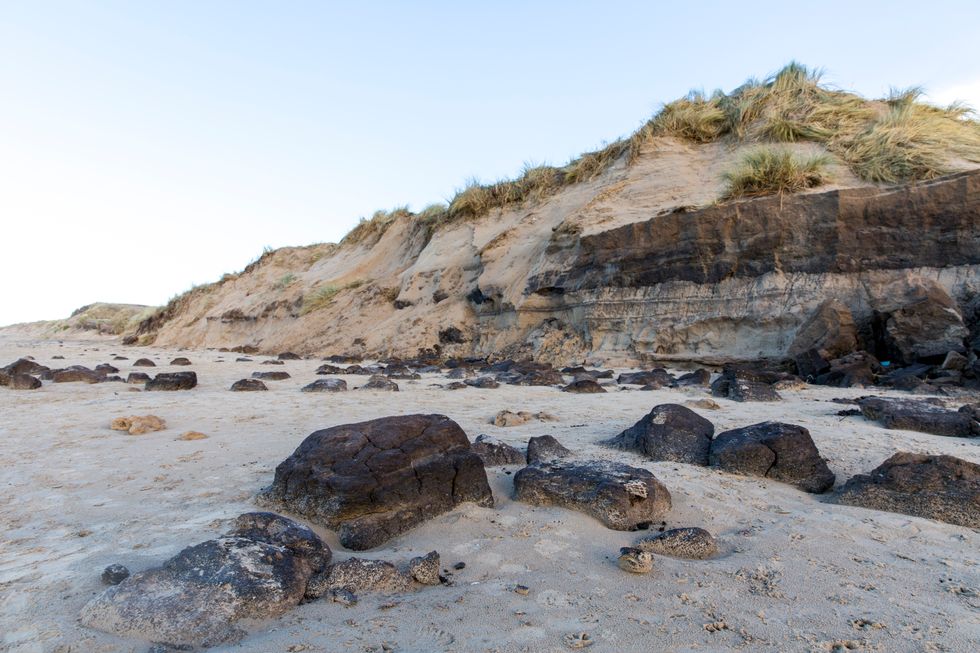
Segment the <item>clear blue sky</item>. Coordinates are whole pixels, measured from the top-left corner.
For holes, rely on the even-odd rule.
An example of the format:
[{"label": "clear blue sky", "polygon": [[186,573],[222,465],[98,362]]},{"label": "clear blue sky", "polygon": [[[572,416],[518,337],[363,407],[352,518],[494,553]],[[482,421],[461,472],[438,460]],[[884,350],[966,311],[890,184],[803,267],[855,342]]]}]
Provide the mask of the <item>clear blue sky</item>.
[{"label": "clear blue sky", "polygon": [[90,300],[159,303],[193,285],[242,268],[265,247],[336,240],[374,209],[410,204],[414,209],[448,197],[472,175],[487,181],[516,173],[524,161],[557,163],[633,130],[663,103],[695,87],[732,89],[750,76],[763,76],[792,59],[827,69],[827,80],[867,95],[882,95],[891,86],[923,85],[938,98],[980,100],[980,3],[974,2],[485,2],[257,2],[243,1],[65,2],[0,0],[0,219],[4,257],[0,286],[0,323],[61,317]]}]

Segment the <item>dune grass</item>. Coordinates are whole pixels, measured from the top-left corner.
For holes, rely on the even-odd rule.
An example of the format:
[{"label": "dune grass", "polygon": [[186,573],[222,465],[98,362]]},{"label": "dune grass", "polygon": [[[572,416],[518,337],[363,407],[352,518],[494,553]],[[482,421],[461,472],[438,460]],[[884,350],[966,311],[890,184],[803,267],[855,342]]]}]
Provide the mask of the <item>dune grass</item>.
[{"label": "dune grass", "polygon": [[827,155],[803,156],[784,147],[774,146],[762,146],[745,154],[735,168],[724,175],[727,186],[723,199],[733,199],[783,193],[792,193],[821,185],[830,180],[826,170],[833,160]]},{"label": "dune grass", "polygon": [[311,312],[323,309],[330,305],[338,294],[345,290],[355,289],[365,284],[365,280],[355,280],[342,285],[338,285],[330,283],[320,284],[310,292],[304,295],[302,304],[300,310],[300,315],[305,315]]}]

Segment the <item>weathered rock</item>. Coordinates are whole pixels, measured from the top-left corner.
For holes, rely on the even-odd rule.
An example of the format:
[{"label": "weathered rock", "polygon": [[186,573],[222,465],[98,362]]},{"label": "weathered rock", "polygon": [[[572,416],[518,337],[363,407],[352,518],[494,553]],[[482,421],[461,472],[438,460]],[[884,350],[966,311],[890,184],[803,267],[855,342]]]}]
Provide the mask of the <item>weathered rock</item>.
[{"label": "weathered rock", "polygon": [[714,537],[706,530],[694,527],[677,528],[643,538],[633,545],[637,548],[650,553],[688,559],[705,559],[713,557],[718,554],[718,546]]},{"label": "weathered rock", "polygon": [[866,475],[857,475],[847,481],[833,499],[838,503],[932,519],[980,530],[980,465],[947,455],[929,455],[899,451]]},{"label": "weathered rock", "polygon": [[942,369],[947,370],[963,371],[967,369],[969,365],[969,359],[962,354],[955,351],[949,351],[941,366]]},{"label": "weathered rock", "polygon": [[437,551],[432,551],[424,556],[414,558],[409,562],[408,569],[410,575],[415,581],[424,585],[436,585],[440,584],[440,557]]},{"label": "weathered rock", "polygon": [[817,308],[800,326],[787,352],[788,356],[795,359],[812,349],[826,360],[840,358],[854,351],[858,344],[858,331],[851,311],[843,304],[835,299],[829,299],[821,303]]},{"label": "weathered rock", "polygon": [[508,465],[522,465],[526,463],[525,455],[515,447],[505,443],[491,439],[484,435],[479,435],[471,446],[471,450],[481,458],[485,467],[492,467]]},{"label": "weathered rock", "polygon": [[450,383],[443,386],[445,390],[451,391],[465,389],[469,387],[468,385],[462,382],[458,381],[454,381]]},{"label": "weathered rock", "polygon": [[674,382],[674,378],[665,370],[661,368],[654,369],[654,370],[620,374],[616,381],[621,385],[629,384],[636,385],[663,387],[669,386]]},{"label": "weathered rock", "polygon": [[[159,567],[131,575],[120,583],[107,589],[83,608],[80,621],[85,626],[127,637],[142,639],[177,648],[208,647],[235,642],[245,634],[239,621],[277,617],[298,604],[304,595],[308,581],[329,557],[329,550],[311,530],[283,517],[266,513],[250,513],[251,526],[185,549]],[[257,527],[262,522],[269,524],[268,528]],[[309,555],[314,548],[319,555]]]},{"label": "weathered rock", "polygon": [[318,598],[335,591],[346,591],[356,595],[367,593],[391,594],[407,592],[412,589],[413,579],[390,562],[379,560],[369,560],[357,558],[350,558],[342,562],[334,564],[312,578],[306,589],[306,597],[312,599]]},{"label": "weathered rock", "polygon": [[96,366],[93,371],[102,376],[105,376],[111,374],[115,374],[119,372],[119,369],[109,364],[104,363]]},{"label": "weathered rock", "polygon": [[497,413],[492,421],[495,426],[504,427],[520,426],[533,420],[544,421],[556,421],[557,418],[550,414],[544,412],[534,413],[523,411],[514,412],[509,410],[502,410]]},{"label": "weathered rock", "polygon": [[195,372],[191,371],[184,372],[164,373],[158,374],[151,380],[146,383],[145,390],[150,391],[169,391],[188,390],[194,388],[197,384],[197,377]]},{"label": "weathered rock", "polygon": [[251,376],[253,379],[268,380],[273,380],[275,381],[288,379],[292,377],[288,372],[282,371],[272,371],[270,372],[253,372]]},{"label": "weathered rock", "polygon": [[576,393],[606,393],[606,390],[598,383],[594,380],[590,379],[579,379],[561,389],[565,392]]},{"label": "weathered rock", "polygon": [[821,493],[832,487],[835,477],[821,457],[807,429],[796,425],[777,422],[764,422],[720,433],[712,443],[709,456],[711,466],[733,473],[770,478],[793,485],[806,492]]},{"label": "weathered rock", "polygon": [[56,383],[75,382],[82,382],[91,384],[98,383],[102,380],[101,376],[95,372],[82,366],[74,366],[61,370],[54,371],[51,376],[51,380]]},{"label": "weathered rock", "polygon": [[144,383],[152,378],[148,374],[141,372],[130,372],[127,377],[126,382],[132,384]]},{"label": "weathered rock", "polygon": [[375,369],[371,369],[355,364],[356,365],[351,365],[346,368],[343,373],[350,375],[371,375],[376,373],[378,371]]},{"label": "weathered rock", "polygon": [[141,358],[134,361],[133,366],[144,367],[154,367],[157,365],[153,361],[147,358]]},{"label": "weathered rock", "polygon": [[193,364],[188,358],[184,357],[178,357],[170,361],[170,366],[189,366]]},{"label": "weathered rock", "polygon": [[964,340],[969,334],[956,303],[941,286],[931,281],[921,280],[917,285],[911,288],[899,307],[891,311],[884,311],[878,316],[877,323],[882,324],[880,338],[884,347],[893,359],[907,364],[923,359],[942,359],[949,351],[965,352]]},{"label": "weathered rock", "polygon": [[545,506],[555,505],[579,511],[594,517],[611,529],[627,531],[645,527],[662,517],[671,507],[670,494],[650,471],[609,461],[536,463],[516,472],[514,479],[515,499],[532,505]]},{"label": "weathered rock", "polygon": [[638,574],[646,574],[653,570],[653,556],[648,552],[639,548],[629,547],[622,547],[617,562],[618,566],[625,571]]},{"label": "weathered rock", "polygon": [[677,387],[698,386],[702,386],[707,387],[710,383],[711,373],[706,369],[700,368],[691,372],[683,374],[676,379],[675,384]]},{"label": "weathered rock", "polygon": [[829,361],[816,349],[809,349],[795,356],[794,361],[796,365],[798,374],[803,378],[812,381],[821,375],[830,371],[831,365]]},{"label": "weathered rock", "polygon": [[771,385],[763,382],[738,378],[735,375],[725,372],[711,384],[711,388],[713,396],[725,398],[741,402],[764,402],[779,401],[781,398]]},{"label": "weathered rock", "polygon": [[117,585],[127,578],[131,575],[129,569],[120,564],[110,564],[102,571],[101,578],[103,584],[110,585]]},{"label": "weathered rock", "polygon": [[944,436],[963,437],[980,437],[980,424],[968,413],[949,410],[926,401],[922,401],[876,397],[863,397],[857,401],[862,413],[866,418],[877,421],[886,428],[910,430]]},{"label": "weathered rock", "polygon": [[50,371],[51,369],[28,358],[21,358],[0,369],[0,370],[9,376],[17,374],[23,374],[38,375],[44,372]]},{"label": "weathered rock", "polygon": [[283,352],[278,354],[277,358],[282,361],[289,360],[302,360],[302,357],[292,352]]},{"label": "weathered rock", "polygon": [[272,485],[263,492],[262,499],[338,531],[341,543],[347,548],[361,550],[374,547],[432,517],[445,512],[465,501],[491,507],[493,500],[482,461],[471,449],[466,435],[456,423],[443,415],[406,415],[337,426],[314,432],[277,468]]},{"label": "weathered rock", "polygon": [[499,387],[497,380],[490,376],[481,376],[474,379],[465,379],[463,382],[465,385],[482,389],[494,389]]},{"label": "weathered rock", "polygon": [[278,366],[285,365],[283,361],[276,359],[269,359],[261,362],[260,364],[265,365],[271,365]]},{"label": "weathered rock", "polygon": [[721,410],[721,405],[711,399],[705,398],[686,402],[686,406],[708,410]]},{"label": "weathered rock", "polygon": [[316,369],[315,374],[320,375],[329,375],[344,374],[345,372],[344,368],[329,364],[323,364]]},{"label": "weathered rock", "polygon": [[231,391],[240,392],[263,391],[267,391],[268,389],[266,385],[260,380],[255,378],[248,378],[244,379],[241,379],[233,383],[230,388]]},{"label": "weathered rock", "polygon": [[375,374],[362,386],[358,389],[365,390],[398,391],[399,388],[397,383],[380,374]]},{"label": "weathered rock", "polygon": [[319,379],[301,388],[301,392],[342,392],[348,389],[346,381],[340,379],[329,378],[325,379]]},{"label": "weathered rock", "polygon": [[6,386],[16,390],[31,390],[41,388],[42,382],[36,377],[29,374],[15,374],[10,375]]},{"label": "weathered rock", "polygon": [[5,386],[9,385],[10,379],[10,375],[0,369],[0,386]]},{"label": "weathered rock", "polygon": [[131,435],[140,435],[150,432],[164,430],[166,427],[166,422],[157,416],[153,415],[146,415],[144,416],[134,416],[114,418],[110,425],[111,430],[123,431],[127,432]]},{"label": "weathered rock", "polygon": [[656,407],[633,426],[627,429],[605,443],[610,446],[643,454],[656,461],[671,461],[706,466],[714,430],[712,423],[686,407],[675,404],[663,404]]},{"label": "weathered rock", "polygon": [[550,435],[544,435],[530,438],[528,442],[526,458],[528,464],[550,461],[565,458],[571,455],[571,451],[562,445],[557,439]]},{"label": "weathered rock", "polygon": [[818,375],[814,380],[815,384],[837,387],[865,387],[873,385],[878,375],[882,373],[883,369],[877,358],[867,352],[859,351],[840,358],[830,361],[830,370]]}]

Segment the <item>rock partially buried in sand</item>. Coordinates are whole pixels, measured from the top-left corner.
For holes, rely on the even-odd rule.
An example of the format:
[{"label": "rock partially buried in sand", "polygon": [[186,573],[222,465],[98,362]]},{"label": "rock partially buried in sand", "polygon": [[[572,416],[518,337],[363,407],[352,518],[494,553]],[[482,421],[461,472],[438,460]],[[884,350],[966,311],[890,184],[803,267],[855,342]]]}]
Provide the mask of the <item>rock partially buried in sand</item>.
[{"label": "rock partially buried in sand", "polygon": [[779,401],[781,398],[771,385],[763,382],[740,378],[730,373],[725,373],[711,384],[712,394],[717,397],[727,398],[738,402],[766,402]]},{"label": "rock partially buried in sand", "polygon": [[309,579],[329,562],[330,550],[311,529],[284,517],[270,513],[249,513],[238,518],[235,528],[223,536],[185,549],[159,567],[136,573],[106,590],[83,608],[80,621],[84,626],[122,636],[142,639],[177,648],[207,647],[236,642],[246,633],[237,622],[250,619],[264,619],[279,616],[298,604],[303,599]]},{"label": "rock partially buried in sand", "polygon": [[108,585],[117,585],[130,576],[130,570],[121,564],[111,564],[104,569],[101,575],[102,583]]},{"label": "rock partially buried in sand", "polygon": [[546,421],[557,421],[557,418],[550,414],[543,412],[533,413],[525,411],[514,412],[509,410],[501,410],[494,418],[491,423],[499,427],[509,427],[523,425],[533,420]]},{"label": "rock partially buried in sand", "polygon": [[409,562],[408,569],[409,574],[415,581],[424,585],[439,585],[441,581],[440,576],[440,557],[437,551],[432,551],[424,556],[416,557]]},{"label": "rock partially buried in sand", "polygon": [[617,562],[618,566],[625,571],[637,574],[646,574],[653,570],[653,556],[648,552],[640,548],[628,547],[622,547]]},{"label": "rock partially buried in sand", "polygon": [[877,421],[886,428],[911,430],[938,435],[958,437],[980,437],[980,423],[967,411],[952,411],[925,401],[876,397],[863,397],[856,402],[865,418]]},{"label": "rock partially buried in sand", "polygon": [[644,527],[659,519],[671,509],[671,500],[668,489],[648,470],[608,461],[591,461],[575,463],[540,463],[526,467],[516,473],[514,479],[515,499],[532,505],[565,507],[585,513],[597,519],[613,530],[629,531]]},{"label": "rock partially buried in sand", "polygon": [[274,482],[259,496],[261,500],[309,518],[317,523],[339,530],[339,540],[347,549],[362,550],[377,546],[405,531],[464,502],[473,502],[483,506],[493,506],[493,498],[482,461],[471,449],[465,433],[455,422],[442,415],[406,415],[337,426],[314,432],[276,469]]},{"label": "rock partially buried in sand", "polygon": [[203,433],[195,431],[187,431],[177,438],[177,440],[184,441],[190,441],[206,439],[209,437]]},{"label": "rock partially buried in sand", "polygon": [[56,383],[77,382],[82,382],[91,384],[98,383],[102,380],[101,376],[95,372],[82,366],[73,366],[65,369],[53,371],[51,375],[51,380]]},{"label": "rock partially buried in sand", "polygon": [[656,407],[633,426],[604,443],[609,446],[643,454],[655,461],[671,461],[706,466],[714,430],[712,423],[686,407],[675,404],[663,404]]},{"label": "rock partially buried in sand", "polygon": [[246,379],[241,379],[232,384],[229,391],[240,392],[265,391],[269,390],[267,387],[260,379],[251,378]]},{"label": "rock partially buried in sand", "polygon": [[146,415],[144,416],[139,416],[121,417],[113,419],[110,425],[111,430],[123,431],[127,432],[131,435],[139,435],[154,431],[165,430],[166,424],[164,420],[154,415]]},{"label": "rock partially buried in sand", "polygon": [[711,399],[705,398],[686,402],[686,406],[694,408],[699,408],[705,410],[721,410],[721,405]]},{"label": "rock partially buried in sand", "polygon": [[319,379],[301,388],[301,392],[311,392],[315,393],[330,392],[342,392],[348,389],[346,381],[340,379],[328,378],[326,379]]},{"label": "rock partially buried in sand", "polygon": [[7,384],[8,387],[14,390],[34,390],[42,387],[42,382],[37,378],[28,374],[14,374],[9,376]]},{"label": "rock partially buried in sand", "polygon": [[197,384],[197,377],[195,372],[191,371],[184,372],[162,373],[158,374],[151,380],[146,383],[145,390],[150,391],[171,391],[188,390],[194,388]]},{"label": "rock partially buried in sand", "polygon": [[709,457],[711,466],[732,473],[769,478],[793,485],[806,492],[817,493],[824,492],[832,487],[835,476],[821,457],[807,429],[801,426],[770,421],[720,433],[712,443]]},{"label": "rock partially buried in sand", "polygon": [[898,452],[867,474],[857,475],[848,480],[833,498],[836,503],[916,516],[980,530],[980,465],[951,456]]},{"label": "rock partially buried in sand", "polygon": [[583,394],[588,393],[606,393],[606,391],[599,383],[592,379],[579,379],[561,389],[565,392]]},{"label": "rock partially buried in sand", "polygon": [[311,579],[306,589],[306,598],[315,599],[335,591],[346,591],[355,595],[366,593],[395,594],[410,591],[413,585],[412,577],[398,569],[393,563],[380,560],[368,560],[357,558],[351,558],[333,565]]},{"label": "rock partially buried in sand", "polygon": [[466,379],[462,382],[467,386],[483,389],[494,389],[499,387],[499,383],[492,377],[488,376],[482,376],[475,379]]},{"label": "rock partially buried in sand", "polygon": [[157,365],[153,361],[147,358],[141,358],[134,361],[133,366],[144,367],[154,367]]},{"label": "rock partially buried in sand", "polygon": [[132,372],[127,375],[126,383],[133,384],[144,383],[152,379],[148,374],[141,372]]},{"label": "rock partially buried in sand", "polygon": [[253,379],[277,381],[291,378],[291,376],[288,372],[282,371],[273,371],[271,372],[253,372],[251,376]]},{"label": "rock partially buried in sand", "polygon": [[51,370],[48,367],[40,364],[29,358],[19,358],[19,359],[7,365],[0,369],[0,373],[10,376],[17,374],[23,374],[38,375]]},{"label": "rock partially buried in sand", "polygon": [[533,464],[539,462],[546,462],[561,459],[571,456],[572,452],[560,443],[557,439],[550,435],[531,437],[528,442],[526,457],[527,464]]},{"label": "rock partially buried in sand", "polygon": [[524,465],[526,461],[525,455],[518,449],[508,444],[495,440],[484,435],[479,435],[471,446],[471,450],[481,457],[485,467],[493,467],[507,465]]},{"label": "rock partially buried in sand", "polygon": [[170,362],[170,366],[189,366],[193,364],[188,358],[184,357],[177,357]]},{"label": "rock partially buried in sand", "polygon": [[689,527],[670,530],[638,540],[634,546],[647,552],[687,559],[707,559],[718,555],[718,546],[714,537],[706,530],[695,527]]},{"label": "rock partially buried in sand", "polygon": [[399,386],[395,382],[380,374],[375,374],[370,377],[367,383],[366,383],[358,389],[362,390],[399,391]]}]

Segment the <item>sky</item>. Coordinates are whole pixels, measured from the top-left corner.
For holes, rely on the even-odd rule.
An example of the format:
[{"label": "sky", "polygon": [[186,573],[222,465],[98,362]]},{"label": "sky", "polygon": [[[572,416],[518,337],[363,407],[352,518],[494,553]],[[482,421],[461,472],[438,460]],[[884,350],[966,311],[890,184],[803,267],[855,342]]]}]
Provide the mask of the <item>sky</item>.
[{"label": "sky", "polygon": [[471,177],[486,181],[516,175],[525,162],[558,164],[634,130],[665,103],[694,88],[731,90],[750,77],[764,77],[792,59],[825,70],[825,81],[870,96],[884,96],[890,87],[923,86],[938,103],[960,99],[980,107],[980,61],[977,57],[979,2],[722,2],[672,3],[600,1],[386,2],[157,0],[97,1],[0,0],[0,324],[66,317],[74,308],[96,301],[160,304],[186,289],[241,269],[268,247],[337,241],[362,218],[379,209],[407,205],[416,210],[448,198]]}]

